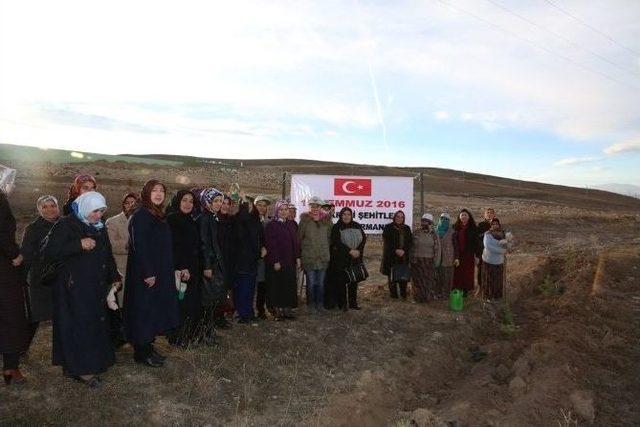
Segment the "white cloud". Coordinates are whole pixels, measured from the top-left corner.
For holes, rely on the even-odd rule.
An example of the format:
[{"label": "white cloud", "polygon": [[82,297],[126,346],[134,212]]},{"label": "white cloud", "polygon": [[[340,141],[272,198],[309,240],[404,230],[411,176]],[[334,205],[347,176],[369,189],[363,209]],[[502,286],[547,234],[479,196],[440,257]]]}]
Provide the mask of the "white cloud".
[{"label": "white cloud", "polygon": [[567,166],[586,163],[592,162],[600,160],[598,157],[583,157],[579,158],[568,158],[557,161],[554,164],[554,166]]},{"label": "white cloud", "polygon": [[605,148],[603,152],[609,155],[624,153],[629,153],[640,152],[640,137],[635,137],[637,138],[630,139],[622,142],[616,143]]},{"label": "white cloud", "polygon": [[450,116],[448,112],[446,111],[438,111],[434,113],[434,115],[435,119],[439,121],[448,121],[450,118]]},{"label": "white cloud", "polygon": [[[93,125],[96,146],[122,151],[134,140],[155,146],[166,142],[177,150],[190,145],[184,139],[211,138],[245,146],[254,157],[264,154],[251,144],[268,142],[270,156],[284,138],[310,141],[330,130],[339,133],[330,139],[343,143],[361,140],[362,135],[381,141],[379,115],[368,69],[374,73],[391,144],[395,134],[411,134],[404,124],[425,119],[477,125],[491,132],[499,129],[532,130],[564,138],[591,141],[624,141],[638,132],[640,96],[637,58],[590,30],[583,27],[542,2],[500,1],[526,18],[571,40],[574,45],[526,23],[487,2],[459,0],[450,3],[488,21],[490,25],[438,2],[361,2],[357,14],[353,2],[265,2],[257,0],[221,3],[202,0],[168,2],[115,0],[99,5],[81,0],[3,2],[0,24],[0,139],[9,143],[11,138],[41,145],[71,141],[87,144],[84,134]],[[632,49],[640,50],[640,4],[634,0],[621,0],[614,8],[604,1],[588,2],[568,0],[562,5]],[[45,117],[35,110],[44,104],[58,108],[71,104],[74,115]],[[635,150],[622,143],[606,148],[606,154]],[[575,46],[584,47],[619,65],[614,66]],[[194,111],[184,112],[183,105],[195,105]]]}]

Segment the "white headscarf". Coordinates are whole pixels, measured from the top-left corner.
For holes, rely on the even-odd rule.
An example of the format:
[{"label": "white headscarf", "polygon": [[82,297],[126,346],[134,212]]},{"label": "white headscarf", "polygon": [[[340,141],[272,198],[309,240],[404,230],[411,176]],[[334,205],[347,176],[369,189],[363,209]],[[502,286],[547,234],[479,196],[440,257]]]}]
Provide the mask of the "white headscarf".
[{"label": "white headscarf", "polygon": [[0,164],[0,190],[6,194],[10,194],[13,189],[16,174],[16,170],[5,166]]},{"label": "white headscarf", "polygon": [[106,209],[107,207],[105,198],[99,193],[95,191],[90,191],[77,197],[72,204],[72,209],[78,219],[79,219],[84,223],[97,229],[103,228],[104,224],[100,221],[94,224],[89,222],[88,217],[93,211],[100,209]]},{"label": "white headscarf", "polygon": [[37,201],[37,209],[40,215],[42,216],[42,208],[45,203],[52,202],[59,208],[59,203],[56,197],[52,195],[44,195],[40,197],[39,197]]}]

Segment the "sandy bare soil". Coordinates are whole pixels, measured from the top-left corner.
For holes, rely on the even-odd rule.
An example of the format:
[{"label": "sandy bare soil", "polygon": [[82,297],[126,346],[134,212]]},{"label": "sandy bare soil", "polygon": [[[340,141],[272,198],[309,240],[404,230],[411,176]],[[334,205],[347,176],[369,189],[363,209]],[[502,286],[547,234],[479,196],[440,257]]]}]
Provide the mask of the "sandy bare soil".
[{"label": "sandy bare soil", "polygon": [[[203,425],[434,426],[631,426],[640,424],[640,259],[640,211],[636,200],[599,194],[591,201],[581,190],[539,189],[533,197],[530,190],[516,192],[527,183],[496,191],[503,182],[486,178],[479,190],[461,194],[455,190],[460,183],[452,176],[448,177],[456,186],[427,190],[427,210],[435,214],[466,207],[479,214],[484,206],[493,205],[502,221],[515,234],[518,244],[508,258],[507,305],[494,306],[470,297],[463,312],[454,314],[443,301],[425,304],[391,301],[384,287],[385,279],[378,273],[381,251],[380,239],[372,237],[365,251],[371,277],[361,288],[361,310],[317,316],[300,307],[298,321],[284,323],[268,321],[255,326],[239,325],[221,333],[221,348],[172,349],[162,338],[159,345],[170,358],[165,369],[155,370],[134,365],[130,347],[118,352],[118,364],[105,375],[106,386],[94,391],[63,378],[59,369],[50,366],[50,325],[41,328],[23,366],[30,383],[20,389],[0,387],[0,425]],[[171,167],[120,169],[107,165],[84,165],[98,175],[99,185],[114,206],[119,195],[153,175],[172,183],[221,182],[224,189],[230,173],[201,167],[182,173]],[[62,194],[76,166],[36,166],[22,176],[12,200],[22,226],[33,216],[33,200],[44,191]],[[239,172],[236,180],[249,191],[278,195],[282,169],[257,167]],[[473,361],[469,349],[478,345],[488,356],[480,361]]]}]

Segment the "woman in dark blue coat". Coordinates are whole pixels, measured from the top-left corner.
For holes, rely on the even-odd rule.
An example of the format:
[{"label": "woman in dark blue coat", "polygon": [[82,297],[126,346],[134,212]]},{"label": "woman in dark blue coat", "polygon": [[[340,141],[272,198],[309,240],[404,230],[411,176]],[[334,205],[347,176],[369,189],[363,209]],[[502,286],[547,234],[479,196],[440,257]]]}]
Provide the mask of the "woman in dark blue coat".
[{"label": "woman in dark blue coat", "polygon": [[93,387],[101,385],[97,374],[105,372],[115,361],[114,351],[110,337],[107,316],[106,297],[112,284],[118,287],[121,279],[117,271],[108,236],[101,219],[106,209],[105,197],[96,192],[88,192],[75,199],[71,206],[72,213],[56,223],[44,243],[44,264],[55,265],[55,277],[52,281],[53,287],[53,365],[62,366],[64,374]]},{"label": "woman in dark blue coat", "polygon": [[179,326],[179,317],[178,298],[175,285],[174,266],[171,231],[166,221],[163,210],[166,192],[166,187],[157,180],[150,180],[144,185],[141,196],[141,206],[132,215],[129,221],[129,248],[124,299],[124,318],[126,339],[134,346],[134,361],[152,367],[161,367],[166,359],[154,349],[153,345],[156,335],[169,332]]},{"label": "woman in dark blue coat", "polygon": [[169,335],[170,344],[186,348],[198,339],[202,332],[201,316],[202,308],[201,288],[202,276],[201,245],[199,227],[193,216],[194,206],[198,203],[194,194],[188,190],[180,190],[172,200],[171,205],[171,213],[166,217],[172,233],[173,254],[175,274],[180,276],[181,283],[185,283],[186,288],[179,298],[180,316],[180,327]]}]

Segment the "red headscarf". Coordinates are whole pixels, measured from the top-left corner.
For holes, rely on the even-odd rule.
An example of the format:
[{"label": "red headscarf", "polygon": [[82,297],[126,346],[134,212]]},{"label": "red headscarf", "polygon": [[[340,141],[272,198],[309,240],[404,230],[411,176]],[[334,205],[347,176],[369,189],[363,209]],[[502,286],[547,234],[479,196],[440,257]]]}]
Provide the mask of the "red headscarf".
[{"label": "red headscarf", "polygon": [[96,181],[94,177],[88,174],[77,174],[74,179],[74,183],[70,186],[68,194],[68,201],[75,200],[80,194],[82,186],[87,182],[92,182],[96,191],[97,189],[97,185]]},{"label": "red headscarf", "polygon": [[165,201],[166,199],[166,186],[159,181],[154,179],[152,179],[145,183],[141,193],[141,205],[150,211],[154,216],[163,221],[165,217],[164,210],[162,205],[158,206],[153,203],[151,199],[151,193],[153,189],[156,185],[160,185],[164,189],[165,195]]}]

